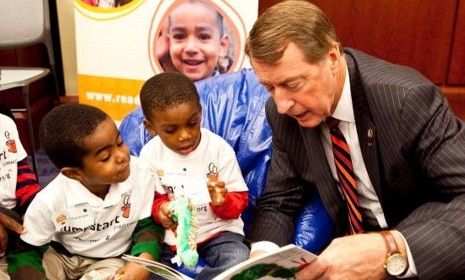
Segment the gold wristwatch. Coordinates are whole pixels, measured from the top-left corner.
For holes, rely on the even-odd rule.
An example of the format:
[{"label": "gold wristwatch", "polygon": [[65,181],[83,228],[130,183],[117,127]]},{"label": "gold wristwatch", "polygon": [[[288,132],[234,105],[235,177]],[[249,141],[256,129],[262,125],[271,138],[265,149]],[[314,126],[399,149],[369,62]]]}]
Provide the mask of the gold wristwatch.
[{"label": "gold wristwatch", "polygon": [[400,252],[393,236],[390,231],[382,231],[380,232],[385,242],[387,250],[387,253],[384,265],[383,266],[388,274],[392,276],[399,276],[405,273],[408,267],[408,262],[406,256]]}]

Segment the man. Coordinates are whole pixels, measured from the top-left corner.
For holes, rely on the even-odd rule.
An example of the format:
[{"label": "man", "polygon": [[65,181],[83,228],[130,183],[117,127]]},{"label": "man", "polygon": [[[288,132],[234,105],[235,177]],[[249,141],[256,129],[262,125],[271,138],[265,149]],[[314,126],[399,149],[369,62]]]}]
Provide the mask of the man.
[{"label": "man", "polygon": [[383,279],[390,276],[402,278],[418,277],[422,279],[462,279],[465,274],[465,130],[462,123],[456,119],[438,88],[417,72],[409,68],[391,64],[352,49],[342,49],[333,27],[321,10],[306,1],[284,1],[270,8],[255,23],[246,44],[246,52],[261,83],[267,87],[272,97],[267,104],[267,118],[272,128],[273,152],[266,190],[258,202],[250,239],[254,241],[252,255],[273,242],[280,246],[290,243],[294,230],[294,220],[304,203],[306,195],[316,188],[335,224],[337,236],[315,261],[306,267],[297,275],[297,279]]}]

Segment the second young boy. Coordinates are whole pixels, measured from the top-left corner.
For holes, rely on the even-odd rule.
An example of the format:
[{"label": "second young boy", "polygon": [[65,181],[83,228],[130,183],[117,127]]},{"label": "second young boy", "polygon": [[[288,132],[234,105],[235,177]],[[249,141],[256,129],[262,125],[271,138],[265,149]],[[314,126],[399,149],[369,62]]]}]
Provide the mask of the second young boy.
[{"label": "second young boy", "polygon": [[198,274],[197,279],[210,279],[225,270],[247,259],[249,255],[249,247],[244,243],[243,223],[240,217],[248,202],[248,190],[243,178],[233,150],[225,140],[206,129],[200,128],[201,116],[201,107],[198,94],[194,84],[188,77],[178,73],[161,73],[148,80],[141,89],[141,105],[145,118],[144,124],[151,133],[157,135],[143,147],[140,156],[141,163],[158,175],[159,182],[151,216],[166,228],[165,242],[173,248],[176,244],[176,237],[172,229],[175,225],[171,218],[169,202],[180,197],[188,197],[192,201],[199,225],[197,235],[198,253],[209,264]]}]

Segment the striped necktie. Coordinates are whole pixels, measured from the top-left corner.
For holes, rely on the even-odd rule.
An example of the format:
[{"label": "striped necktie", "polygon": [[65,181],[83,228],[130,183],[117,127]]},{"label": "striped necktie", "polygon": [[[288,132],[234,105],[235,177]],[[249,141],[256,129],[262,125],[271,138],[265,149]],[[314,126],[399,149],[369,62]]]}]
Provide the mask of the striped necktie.
[{"label": "striped necktie", "polygon": [[330,131],[332,147],[337,174],[342,191],[344,197],[347,205],[350,228],[350,233],[352,234],[365,232],[362,226],[362,216],[359,207],[359,201],[356,188],[356,178],[347,142],[338,126],[340,121],[334,118],[330,117],[325,121]]}]

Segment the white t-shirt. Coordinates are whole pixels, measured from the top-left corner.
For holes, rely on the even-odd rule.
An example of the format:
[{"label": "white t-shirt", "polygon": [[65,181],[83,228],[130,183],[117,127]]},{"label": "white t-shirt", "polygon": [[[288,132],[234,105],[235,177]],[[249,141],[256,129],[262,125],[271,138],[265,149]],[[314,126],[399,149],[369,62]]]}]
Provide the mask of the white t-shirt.
[{"label": "white t-shirt", "polygon": [[[228,231],[243,234],[243,223],[240,218],[236,219],[224,220],[217,217],[211,209],[209,204],[210,200],[207,184],[207,173],[217,172],[220,181],[224,182],[229,192],[243,192],[248,190],[240,170],[234,151],[224,139],[208,130],[201,128],[201,140],[197,148],[186,156],[174,152],[165,146],[159,137],[155,137],[145,144],[140,153],[141,164],[158,175],[158,182],[156,186],[156,192],[169,195],[170,200],[183,196],[190,198],[194,205],[199,226],[197,233],[197,244],[222,231]],[[176,246],[176,239],[172,230],[167,230],[165,236],[165,243]]]},{"label": "white t-shirt", "polygon": [[104,200],[93,194],[79,182],[69,178],[60,173],[49,185],[39,192],[28,208],[24,220],[24,225],[28,232],[20,237],[26,242],[35,246],[47,244],[52,240],[61,243],[70,253],[89,257],[102,258],[119,256],[128,250],[131,244],[134,230],[138,221],[144,218],[150,217],[154,196],[154,185],[155,177],[138,165],[137,158],[131,157],[130,168],[130,176],[124,182],[111,185],[109,191]]},{"label": "white t-shirt", "polygon": [[15,122],[6,115],[0,114],[0,206],[5,208],[12,209],[16,206],[16,194],[15,196],[17,177],[17,163],[27,157],[27,154],[20,141],[17,128]]}]

